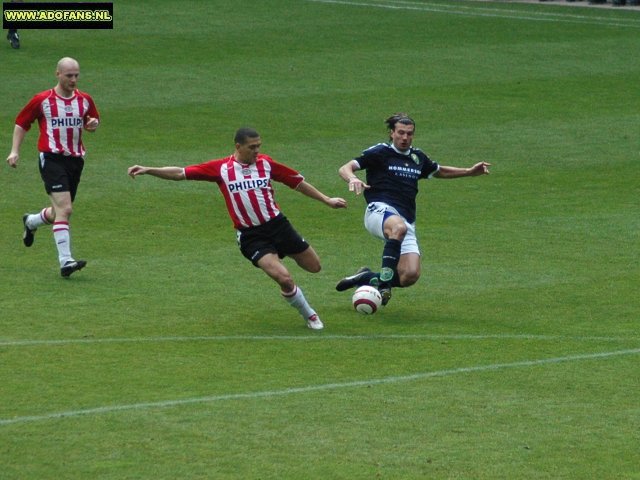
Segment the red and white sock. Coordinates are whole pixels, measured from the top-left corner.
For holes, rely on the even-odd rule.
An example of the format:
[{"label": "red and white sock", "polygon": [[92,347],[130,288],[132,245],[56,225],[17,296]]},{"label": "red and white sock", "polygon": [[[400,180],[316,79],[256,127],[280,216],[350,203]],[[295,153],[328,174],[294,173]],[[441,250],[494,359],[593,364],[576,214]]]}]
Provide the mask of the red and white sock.
[{"label": "red and white sock", "polygon": [[69,223],[65,221],[54,222],[53,229],[54,238],[58,252],[59,261],[62,268],[67,261],[73,260],[70,250],[70,238]]},{"label": "red and white sock", "polygon": [[307,301],[301,289],[295,286],[293,291],[289,292],[281,292],[283,297],[290,305],[298,310],[305,320],[307,319],[316,313],[311,307]]},{"label": "red and white sock", "polygon": [[34,214],[30,214],[27,218],[26,222],[26,226],[31,230],[35,230],[40,227],[44,225],[50,225],[51,223],[47,217],[47,210],[49,210],[49,207],[43,209],[38,213]]}]

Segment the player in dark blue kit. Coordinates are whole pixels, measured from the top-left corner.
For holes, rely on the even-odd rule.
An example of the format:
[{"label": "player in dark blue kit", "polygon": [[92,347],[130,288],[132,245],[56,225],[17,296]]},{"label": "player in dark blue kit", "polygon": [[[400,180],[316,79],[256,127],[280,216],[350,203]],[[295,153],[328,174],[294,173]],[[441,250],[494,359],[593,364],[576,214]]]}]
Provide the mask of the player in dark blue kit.
[{"label": "player in dark blue kit", "polygon": [[[389,143],[380,143],[367,149],[359,156],[340,167],[339,174],[349,185],[349,190],[358,195],[363,193],[367,204],[364,217],[365,228],[373,235],[383,240],[382,264],[379,273],[364,266],[355,274],[340,280],[336,286],[337,291],[343,291],[353,287],[370,284],[377,287],[382,295],[384,306],[390,300],[392,287],[407,287],[416,283],[420,276],[420,253],[415,231],[416,201],[419,180],[432,178],[455,178],[488,174],[490,163],[480,162],[469,168],[444,166],[433,161],[421,150],[412,146],[416,123],[406,114],[398,113],[385,120],[390,132]],[[366,170],[366,182],[354,175],[357,170]]]}]

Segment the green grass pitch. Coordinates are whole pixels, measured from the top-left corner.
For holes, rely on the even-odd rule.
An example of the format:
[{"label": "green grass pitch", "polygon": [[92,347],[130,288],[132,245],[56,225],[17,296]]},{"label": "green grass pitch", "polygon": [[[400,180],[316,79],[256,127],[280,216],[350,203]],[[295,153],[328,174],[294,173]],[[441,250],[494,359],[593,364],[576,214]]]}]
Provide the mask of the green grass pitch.
[{"label": "green grass pitch", "polygon": [[[114,30],[23,30],[20,51],[0,44],[0,143],[8,156],[15,115],[34,93],[54,86],[55,61],[64,56],[77,57],[81,66],[80,88],[92,94],[103,116],[99,131],[85,137],[88,154],[72,221],[74,253],[90,263],[67,281],[60,278],[50,229],[41,228],[31,249],[21,244],[21,216],[47,204],[36,166],[36,128],[26,137],[18,170],[0,167],[0,479],[7,479],[640,479],[640,404],[638,400],[640,239],[639,141],[640,11],[565,7],[561,2],[533,4],[459,1],[339,0],[197,1],[138,0],[114,2]],[[230,154],[234,129],[248,124],[262,132],[264,152],[294,167],[327,194],[348,198],[348,210],[334,211],[281,185],[275,187],[281,208],[321,255],[323,270],[314,276],[286,263],[327,326],[322,333],[309,332],[296,312],[280,299],[277,286],[242,257],[216,185],[126,177],[129,165],[186,165]],[[405,110],[417,120],[416,144],[444,165],[468,166],[483,159],[493,164],[490,177],[422,182],[418,203],[418,236],[423,252],[421,281],[410,289],[396,289],[389,305],[370,318],[351,311],[349,294],[334,291],[335,281],[363,265],[378,266],[382,246],[362,228],[363,199],[350,196],[336,169],[369,145],[386,140],[383,118]]]}]

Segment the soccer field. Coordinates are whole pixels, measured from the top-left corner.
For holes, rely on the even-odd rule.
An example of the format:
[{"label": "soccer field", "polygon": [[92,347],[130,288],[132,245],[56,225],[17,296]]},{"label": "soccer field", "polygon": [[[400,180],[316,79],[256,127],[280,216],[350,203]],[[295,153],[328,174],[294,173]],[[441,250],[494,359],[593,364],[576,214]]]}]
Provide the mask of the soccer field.
[{"label": "soccer field", "polygon": [[[206,1],[135,0],[114,3],[114,30],[23,30],[21,50],[0,47],[0,143],[9,155],[15,115],[35,93],[54,86],[56,60],[69,55],[81,62],[80,89],[92,94],[103,118],[97,133],[84,135],[88,153],[71,224],[74,254],[89,264],[66,281],[60,275],[50,228],[41,228],[31,249],[22,245],[22,215],[47,205],[37,167],[37,126],[27,134],[16,171],[3,162],[0,179],[0,479],[581,479],[640,479],[640,295],[640,170],[640,11],[570,7],[561,5],[463,1],[331,0]],[[310,332],[296,311],[281,299],[277,285],[240,255],[222,197],[214,184],[127,177],[131,164],[184,166],[232,154],[234,130],[247,124],[261,132],[264,152],[298,170],[325,194],[347,198],[347,210],[332,210],[280,184],[274,185],[281,209],[319,253],[324,269],[314,276],[284,261],[325,323],[324,332]],[[383,119],[400,110],[417,120],[415,144],[443,165],[470,166],[480,160],[493,163],[489,177],[421,181],[416,229],[422,252],[422,278],[413,288],[395,289],[390,304],[371,317],[353,312],[349,292],[335,292],[335,282],[364,265],[378,268],[382,246],[362,228],[364,200],[350,194],[336,169],[371,145],[388,140]]]}]

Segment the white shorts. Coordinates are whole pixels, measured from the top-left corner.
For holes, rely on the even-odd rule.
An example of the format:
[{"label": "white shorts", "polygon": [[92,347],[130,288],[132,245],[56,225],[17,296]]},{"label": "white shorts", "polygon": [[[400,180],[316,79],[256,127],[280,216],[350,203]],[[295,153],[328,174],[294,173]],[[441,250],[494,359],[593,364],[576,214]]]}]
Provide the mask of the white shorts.
[{"label": "white shorts", "polygon": [[397,215],[403,218],[407,227],[407,231],[401,247],[401,254],[412,253],[420,254],[415,231],[415,223],[410,223],[400,215],[396,209],[385,203],[379,202],[373,202],[367,205],[364,216],[364,224],[367,231],[379,239],[386,240],[383,230],[383,223],[390,215]]}]

